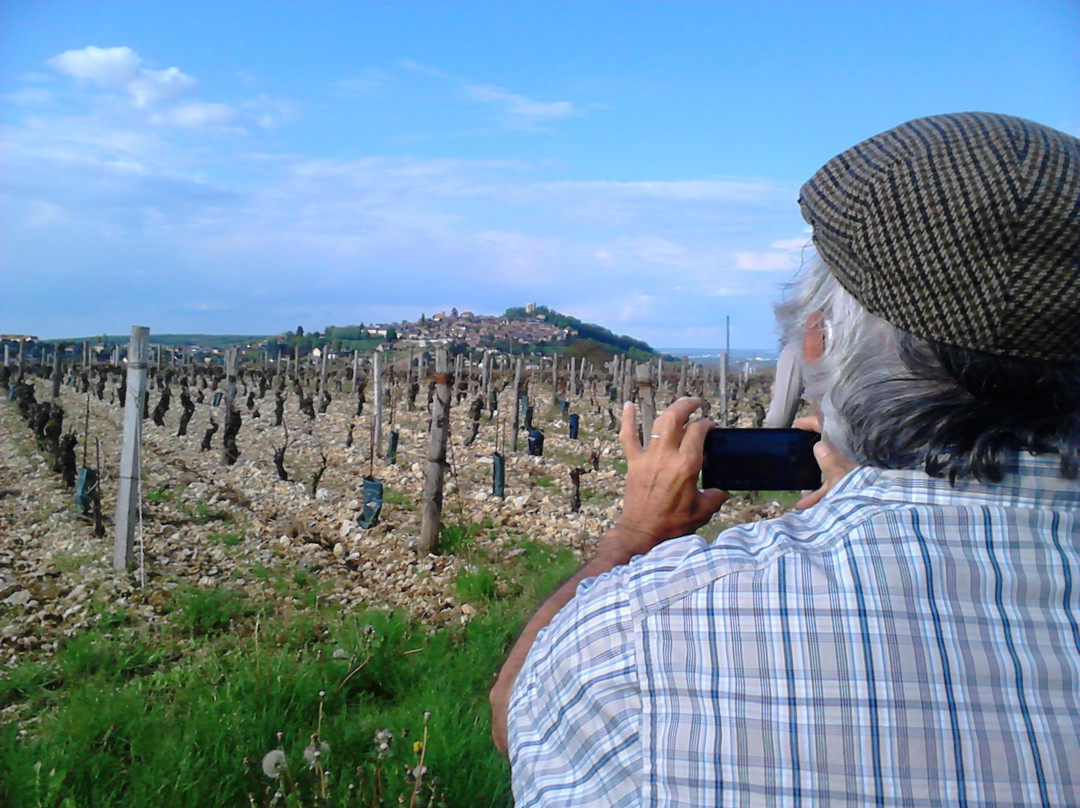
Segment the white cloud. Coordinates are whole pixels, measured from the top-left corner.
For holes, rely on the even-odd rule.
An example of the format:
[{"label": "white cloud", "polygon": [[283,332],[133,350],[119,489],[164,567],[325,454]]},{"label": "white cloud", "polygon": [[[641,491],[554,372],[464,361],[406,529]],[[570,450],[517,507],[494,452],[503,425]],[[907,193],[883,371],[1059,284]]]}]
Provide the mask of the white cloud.
[{"label": "white cloud", "polygon": [[290,99],[260,94],[253,100],[243,103],[242,107],[244,111],[258,127],[266,129],[273,128],[297,119],[300,114],[300,106]]},{"label": "white cloud", "polygon": [[373,68],[365,71],[357,76],[337,82],[334,86],[343,95],[347,97],[377,97],[391,84],[390,74],[383,70]]},{"label": "white cloud", "polygon": [[140,76],[128,84],[127,89],[132,96],[134,105],[139,109],[152,106],[164,101],[170,101],[194,91],[197,85],[196,81],[175,67],[157,71],[143,69]]},{"label": "white cloud", "polygon": [[19,106],[45,106],[51,104],[53,100],[53,95],[51,91],[42,89],[32,88],[28,88],[3,95],[2,98],[7,102]]},{"label": "white cloud", "polygon": [[194,101],[175,106],[155,115],[151,119],[154,123],[168,124],[195,129],[221,129],[234,128],[239,122],[239,113],[232,107],[226,104]]},{"label": "white cloud", "polygon": [[130,94],[135,108],[144,108],[185,95],[195,90],[197,82],[174,66],[161,71],[145,67],[143,59],[129,47],[102,48],[90,46],[81,50],[68,50],[49,60],[48,64],[60,72],[82,81],[86,81],[106,89],[126,90]]},{"label": "white cloud", "polygon": [[133,50],[127,47],[102,48],[90,46],[81,50],[68,50],[49,60],[48,64],[61,72],[81,80],[86,80],[105,88],[120,89],[138,77],[142,60]]},{"label": "white cloud", "polygon": [[535,100],[488,85],[480,85],[472,84],[465,87],[466,95],[474,101],[491,105],[500,111],[508,123],[519,128],[533,128],[542,123],[564,119],[580,114],[573,104],[567,101],[544,102]]},{"label": "white cloud", "polygon": [[804,236],[794,238],[778,240],[770,243],[769,247],[773,249],[796,251],[800,251],[811,244],[810,240]]},{"label": "white cloud", "polygon": [[[102,89],[124,91],[130,96],[132,109],[146,113],[147,122],[160,126],[173,126],[185,129],[198,129],[239,131],[243,116],[233,105],[188,98],[197,88],[198,82],[175,66],[160,70],[147,67],[142,57],[129,47],[102,48],[90,46],[84,49],[66,51],[49,60],[48,64],[59,72]],[[262,127],[270,127],[295,116],[295,106],[284,100],[261,96],[245,105],[250,108],[252,121]]]},{"label": "white cloud", "polygon": [[742,251],[735,253],[736,264],[735,268],[739,270],[757,271],[790,270],[796,269],[800,264],[798,257],[789,252],[764,252]]}]

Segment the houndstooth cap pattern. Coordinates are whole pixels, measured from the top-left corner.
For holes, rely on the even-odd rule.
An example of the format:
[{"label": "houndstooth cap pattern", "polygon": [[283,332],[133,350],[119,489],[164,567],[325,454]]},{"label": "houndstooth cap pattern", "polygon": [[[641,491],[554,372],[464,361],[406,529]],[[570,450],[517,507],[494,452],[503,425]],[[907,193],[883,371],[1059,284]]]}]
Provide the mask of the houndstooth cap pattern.
[{"label": "houndstooth cap pattern", "polygon": [[820,256],[840,282],[870,311],[913,335],[997,355],[1057,361],[1080,360],[1080,139],[1026,119],[991,113],[973,112],[921,117],[864,141],[828,161],[802,188],[799,202]]}]

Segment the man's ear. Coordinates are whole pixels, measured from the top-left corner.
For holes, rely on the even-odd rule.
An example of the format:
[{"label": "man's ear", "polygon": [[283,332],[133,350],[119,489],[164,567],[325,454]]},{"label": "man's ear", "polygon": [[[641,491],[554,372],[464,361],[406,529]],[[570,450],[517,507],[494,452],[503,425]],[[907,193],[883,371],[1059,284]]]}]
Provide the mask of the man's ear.
[{"label": "man's ear", "polygon": [[802,354],[804,362],[808,364],[813,363],[821,358],[825,350],[825,337],[824,318],[821,312],[814,312],[807,320],[806,328],[804,332],[802,346]]}]

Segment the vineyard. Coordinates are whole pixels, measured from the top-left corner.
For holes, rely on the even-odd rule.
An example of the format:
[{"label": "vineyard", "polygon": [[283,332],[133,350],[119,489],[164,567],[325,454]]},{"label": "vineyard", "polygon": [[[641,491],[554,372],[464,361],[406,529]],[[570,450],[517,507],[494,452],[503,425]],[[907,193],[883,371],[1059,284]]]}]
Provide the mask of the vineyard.
[{"label": "vineyard", "polygon": [[[220,366],[165,365],[150,368],[142,419],[135,553],[127,569],[113,570],[113,534],[124,419],[125,372],[120,366],[41,368],[8,378],[9,399],[0,409],[0,805],[510,805],[508,769],[489,744],[486,691],[509,643],[540,599],[575,569],[619,513],[623,470],[614,427],[621,397],[631,386],[596,369],[490,367],[459,360],[450,387],[440,526],[433,552],[422,551],[420,539],[436,392],[434,375],[421,359],[387,356],[382,370],[371,362],[288,369],[241,357],[232,409],[220,394],[228,383]],[[708,528],[778,514],[789,500],[734,497]],[[750,425],[767,393],[767,380],[751,376],[736,386],[730,421]],[[661,410],[684,385],[717,401],[710,379],[671,372],[652,381]],[[78,486],[92,469],[100,506]],[[365,479],[382,484],[377,503],[365,491]]]}]

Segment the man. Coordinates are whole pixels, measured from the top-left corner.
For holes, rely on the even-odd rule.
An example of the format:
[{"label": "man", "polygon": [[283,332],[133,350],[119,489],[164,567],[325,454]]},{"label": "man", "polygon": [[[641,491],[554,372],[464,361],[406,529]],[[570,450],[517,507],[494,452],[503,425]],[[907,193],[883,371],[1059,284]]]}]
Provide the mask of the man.
[{"label": "man", "polygon": [[687,420],[700,402],[682,399],[659,417],[647,452],[636,441],[633,406],[625,408],[620,436],[628,461],[624,512],[591,561],[534,615],[505,664],[492,695],[495,742],[508,745],[517,805],[828,805],[931,806],[1080,805],[1080,269],[1080,140],[1029,121],[985,112],[920,118],[865,141],[831,160],[804,186],[800,202],[818,253],[795,297],[777,309],[789,342],[801,345],[806,394],[819,413],[824,438],[817,453],[827,482],[793,514],[726,530],[711,544],[691,534],[717,510],[727,494],[695,487],[707,419]]}]

